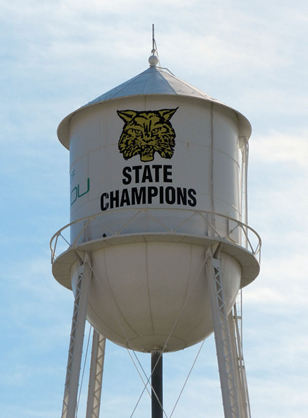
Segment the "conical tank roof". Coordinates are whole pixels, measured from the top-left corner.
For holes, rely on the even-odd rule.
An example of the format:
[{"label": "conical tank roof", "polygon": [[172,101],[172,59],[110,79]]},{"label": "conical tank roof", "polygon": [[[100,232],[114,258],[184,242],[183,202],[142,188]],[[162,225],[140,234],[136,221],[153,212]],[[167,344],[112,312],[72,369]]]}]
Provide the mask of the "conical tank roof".
[{"label": "conical tank roof", "polygon": [[167,69],[157,66],[157,61],[151,61],[152,56],[149,60],[150,64],[149,68],[141,73],[116,87],[103,94],[71,113],[62,120],[58,128],[58,138],[65,147],[69,149],[69,127],[72,116],[81,111],[108,101],[126,97],[143,95],[167,95],[184,96],[215,103],[220,106],[233,110],[237,115],[239,122],[240,135],[249,138],[251,133],[251,125],[247,118],[237,111],[209,96],[200,90],[181,80],[176,77]]},{"label": "conical tank roof", "polygon": [[152,95],[156,94],[169,95],[177,95],[195,97],[207,100],[215,101],[215,100],[196,88],[177,78],[167,70],[163,68],[155,66],[149,66],[151,67],[138,75],[116,87],[104,94],[91,101],[88,105],[100,103],[104,101],[121,97],[124,97],[136,95]]}]

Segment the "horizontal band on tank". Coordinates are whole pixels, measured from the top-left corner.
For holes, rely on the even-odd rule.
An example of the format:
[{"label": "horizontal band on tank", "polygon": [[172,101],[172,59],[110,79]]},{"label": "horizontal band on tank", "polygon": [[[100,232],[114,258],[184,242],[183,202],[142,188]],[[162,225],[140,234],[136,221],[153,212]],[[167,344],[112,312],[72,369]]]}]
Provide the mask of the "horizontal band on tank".
[{"label": "horizontal band on tank", "polygon": [[101,211],[105,211],[109,209],[120,208],[137,205],[160,204],[177,205],[195,207],[197,203],[196,192],[193,188],[187,188],[168,186],[167,187],[161,186],[142,186],[140,187],[135,187],[107,192],[102,193],[100,200]]},{"label": "horizontal band on tank", "polygon": [[[63,285],[70,288],[70,267],[76,260],[79,251],[91,251],[99,248],[128,242],[153,240],[158,241],[188,241],[205,247],[216,242],[221,243],[225,252],[235,257],[242,266],[242,286],[246,285],[255,279],[259,271],[259,267],[261,251],[261,238],[255,230],[238,220],[218,213],[186,208],[168,208],[146,208],[114,209],[98,213],[91,216],[78,219],[64,226],[51,238],[50,245],[54,277]],[[110,225],[106,233],[99,238],[93,239],[85,238],[85,233],[91,222],[101,218],[106,218],[108,223],[108,216],[116,214],[127,215],[113,225]],[[128,231],[145,216],[155,222],[158,227],[155,234],[144,229],[135,234]],[[202,220],[206,229],[203,233],[199,230],[194,233],[185,233],[182,227],[194,219]],[[160,214],[169,213],[172,218],[180,214],[184,215],[180,225],[171,227],[162,222]],[[78,228],[74,240],[70,243],[69,233],[72,227]],[[224,224],[225,228],[221,230],[220,226]]]},{"label": "horizontal band on tank", "polygon": [[139,234],[129,234],[104,238],[83,243],[74,248],[70,248],[55,258],[52,264],[52,272],[55,279],[66,288],[71,289],[71,269],[73,265],[81,259],[83,253],[95,251],[104,248],[141,242],[167,242],[171,244],[174,242],[188,243],[195,245],[202,246],[205,250],[214,244],[220,243],[221,252],[233,256],[239,263],[242,269],[241,284],[241,288],[252,282],[258,276],[260,269],[259,262],[253,254],[243,247],[226,242],[222,239],[205,237],[193,235],[173,233],[145,234]]}]

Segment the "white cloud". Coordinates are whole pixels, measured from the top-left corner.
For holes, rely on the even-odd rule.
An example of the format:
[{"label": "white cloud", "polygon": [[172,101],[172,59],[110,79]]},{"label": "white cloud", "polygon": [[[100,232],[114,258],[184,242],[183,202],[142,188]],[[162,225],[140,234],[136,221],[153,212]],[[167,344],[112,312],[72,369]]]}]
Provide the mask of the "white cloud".
[{"label": "white cloud", "polygon": [[260,163],[290,163],[295,165],[298,170],[298,165],[307,170],[307,176],[308,174],[307,166],[308,156],[308,132],[294,132],[293,134],[276,131],[273,131],[261,136],[259,135],[255,137],[251,143],[251,154],[253,159],[256,160],[256,164]]},{"label": "white cloud", "polygon": [[[14,265],[7,268],[2,273],[1,286],[6,287],[7,301],[6,299],[7,320],[12,328],[27,340],[28,348],[37,350],[40,347],[45,349],[57,344],[62,343],[69,334],[70,322],[73,306],[73,298],[72,294],[61,286],[52,278],[50,260],[46,247],[46,257],[38,258],[33,258],[28,261],[23,260],[19,262],[15,261]],[[14,351],[19,350],[18,346],[14,346]]]},{"label": "white cloud", "polygon": [[[107,58],[137,58],[144,49],[149,53],[151,48],[151,24],[157,20],[157,43],[162,50],[161,61],[167,65],[169,60],[178,68],[194,67],[194,71],[203,73],[214,70],[224,72],[223,66],[228,65],[228,72],[235,73],[240,71],[243,76],[247,70],[258,69],[271,72],[287,62],[289,58],[286,52],[293,49],[279,47],[282,37],[288,39],[287,34],[275,33],[275,27],[287,19],[282,7],[269,26],[258,8],[250,7],[255,12],[248,14],[226,0],[219,5],[197,1],[187,1],[179,3],[174,0],[151,2],[118,0],[112,3],[105,1],[91,0],[85,9],[83,1],[71,1],[64,3],[39,2],[27,2],[26,8],[23,2],[3,5],[3,16],[14,24],[22,24],[27,38],[27,49],[19,51],[23,54],[27,53],[32,62],[56,58],[79,60],[78,65],[92,65],[91,61],[98,63],[100,56]],[[44,31],[38,25],[32,26],[33,20],[45,22]],[[89,57],[86,63],[77,57]],[[296,24],[297,17],[293,15],[293,21],[288,23]],[[51,69],[56,70],[56,61]],[[109,65],[105,58],[104,65]],[[59,60],[58,65],[64,65]]]},{"label": "white cloud", "polygon": [[308,260],[304,249],[297,251],[298,247],[293,248],[283,257],[278,253],[276,257],[266,257],[261,264],[261,273],[253,285],[248,286],[245,290],[244,296],[247,303],[253,306],[257,305],[259,310],[269,312],[283,313],[287,311],[292,311],[294,315],[300,313],[304,313],[308,304]]},{"label": "white cloud", "polygon": [[308,229],[308,222],[305,215],[308,209],[308,196],[306,192],[308,177],[308,134],[304,132],[291,134],[275,131],[256,137],[251,143],[250,153],[252,164],[253,177],[251,180],[255,182],[253,191],[250,195],[251,208],[250,217],[251,222],[261,236],[263,243],[263,253],[260,277],[244,291],[248,303],[259,306],[264,310],[269,311],[284,312],[287,308],[302,312],[308,303],[308,259],[306,254]]},{"label": "white cloud", "polygon": [[251,400],[252,412],[252,416],[268,418],[280,418],[282,411],[285,416],[296,418],[302,418],[305,416],[308,406],[307,394],[300,388],[305,388],[307,385],[307,379],[300,376],[291,378],[287,376],[279,376],[279,372],[277,378],[279,379],[262,377],[258,379],[250,379],[251,384],[249,389],[254,393],[254,397]]}]

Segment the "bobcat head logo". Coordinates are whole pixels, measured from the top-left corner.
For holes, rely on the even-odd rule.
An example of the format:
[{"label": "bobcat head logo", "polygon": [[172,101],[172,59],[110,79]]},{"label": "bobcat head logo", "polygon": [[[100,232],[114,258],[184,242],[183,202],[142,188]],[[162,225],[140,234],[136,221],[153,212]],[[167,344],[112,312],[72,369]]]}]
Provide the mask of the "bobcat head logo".
[{"label": "bobcat head logo", "polygon": [[143,111],[125,110],[117,111],[120,118],[125,122],[122,133],[119,140],[119,151],[122,153],[125,160],[130,159],[139,153],[141,161],[146,162],[153,161],[155,152],[158,152],[162,158],[170,159],[173,156],[175,144],[174,140],[176,136],[175,132],[170,122],[170,120],[178,108],[173,109],[163,109],[155,111]]}]

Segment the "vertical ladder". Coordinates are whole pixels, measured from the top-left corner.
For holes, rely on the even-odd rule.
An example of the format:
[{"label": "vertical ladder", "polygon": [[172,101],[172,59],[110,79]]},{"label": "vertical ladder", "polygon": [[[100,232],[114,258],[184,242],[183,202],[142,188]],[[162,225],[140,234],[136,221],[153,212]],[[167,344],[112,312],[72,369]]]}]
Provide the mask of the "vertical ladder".
[{"label": "vertical ladder", "polygon": [[240,330],[239,321],[242,321],[242,316],[237,314],[237,308],[235,303],[229,316],[229,323],[230,331],[232,338],[234,342],[235,352],[235,359],[236,365],[238,372],[238,376],[241,398],[240,400],[242,409],[244,416],[250,418],[251,414],[249,399],[248,387],[246,375],[245,366],[242,347],[242,336]]}]

